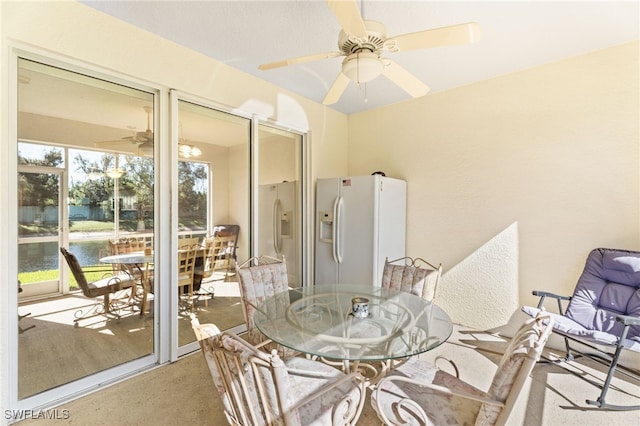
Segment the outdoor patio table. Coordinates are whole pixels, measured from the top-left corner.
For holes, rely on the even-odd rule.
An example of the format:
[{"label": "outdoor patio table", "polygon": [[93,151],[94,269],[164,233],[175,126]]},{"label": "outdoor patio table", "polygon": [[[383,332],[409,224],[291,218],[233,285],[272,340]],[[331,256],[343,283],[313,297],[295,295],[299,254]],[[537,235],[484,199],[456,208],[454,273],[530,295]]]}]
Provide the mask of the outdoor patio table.
[{"label": "outdoor patio table", "polygon": [[[381,361],[412,356],[433,349],[446,341],[452,333],[452,323],[445,311],[438,306],[410,293],[370,286],[341,284],[337,285],[317,285],[291,289],[268,298],[258,306],[254,316],[255,325],[263,334],[277,343],[303,353],[336,360],[357,361]],[[365,309],[354,314],[354,307],[362,304],[364,299]]]},{"label": "outdoor patio table", "polygon": [[[148,268],[148,264],[154,262],[153,254],[146,254],[142,251],[112,255],[100,258],[100,262],[104,263],[125,265],[133,277],[133,268],[137,269],[140,277],[140,281],[143,291],[142,299],[140,303],[140,316],[144,315],[148,295],[151,291],[151,286]],[[135,296],[135,292],[133,289],[131,297]]]}]

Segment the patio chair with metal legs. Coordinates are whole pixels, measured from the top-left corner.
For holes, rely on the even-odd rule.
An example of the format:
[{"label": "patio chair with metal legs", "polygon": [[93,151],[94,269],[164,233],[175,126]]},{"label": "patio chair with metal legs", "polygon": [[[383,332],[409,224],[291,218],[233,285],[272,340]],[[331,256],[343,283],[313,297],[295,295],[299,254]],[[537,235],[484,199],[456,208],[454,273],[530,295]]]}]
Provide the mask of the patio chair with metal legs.
[{"label": "patio chair with metal legs", "polygon": [[287,426],[326,425],[347,426],[356,424],[363,408],[366,392],[364,380],[358,373],[347,374],[319,362],[300,357],[293,357],[283,361],[274,350],[270,353],[262,351],[232,333],[222,332],[213,324],[201,324],[192,315],[192,325],[210,371],[215,389],[222,400],[224,413],[229,424],[234,425],[282,425]]},{"label": "patio chair with metal legs", "polygon": [[[111,299],[110,295],[116,295],[123,290],[131,288],[135,286],[135,280],[131,275],[124,272],[114,276],[110,270],[103,269],[96,271],[89,269],[84,270],[81,266],[76,256],[61,246],[60,250],[66,261],[77,283],[85,297],[93,299],[98,298],[102,296],[102,303],[96,303],[86,312],[82,309],[77,310],[75,314],[74,327],[78,327],[78,322],[83,319],[100,316],[120,318],[120,310],[124,305],[130,306],[126,297],[127,303],[117,299]],[[103,278],[89,283],[84,272],[103,272]]]},{"label": "patio chair with metal legs", "polygon": [[379,381],[371,395],[371,402],[378,416],[385,425],[412,425],[453,424],[502,425],[506,424],[513,407],[532,370],[539,359],[550,334],[553,321],[543,311],[535,317],[527,320],[513,337],[499,363],[493,379],[487,391],[475,387],[459,378],[457,366],[454,375],[444,372],[432,364],[420,359],[413,357]]},{"label": "patio chair with metal legs", "polygon": [[[580,356],[584,356],[607,367],[608,371],[603,384],[589,381],[602,389],[597,400],[586,400],[587,404],[611,410],[639,410],[640,405],[621,406],[607,403],[606,397],[613,378],[616,373],[622,374],[633,381],[640,383],[640,373],[637,364],[632,368],[620,365],[619,361],[623,351],[628,351],[631,356],[640,356],[640,252],[617,249],[598,248],[590,251],[583,271],[571,296],[564,296],[542,291],[534,291],[533,294],[540,297],[537,307],[522,307],[525,313],[534,316],[541,310],[546,299],[556,299],[558,313],[551,313],[554,320],[553,331],[564,338],[566,351],[565,357],[559,361],[570,361]],[[569,304],[564,311],[563,302]]]}]

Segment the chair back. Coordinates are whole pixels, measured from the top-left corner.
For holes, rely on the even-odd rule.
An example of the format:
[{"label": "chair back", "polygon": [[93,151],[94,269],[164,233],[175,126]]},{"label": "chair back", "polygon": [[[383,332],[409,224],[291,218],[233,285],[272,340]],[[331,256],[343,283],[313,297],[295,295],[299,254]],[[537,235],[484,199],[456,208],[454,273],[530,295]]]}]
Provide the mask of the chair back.
[{"label": "chair back", "polygon": [[216,246],[214,237],[208,237],[203,240],[202,246],[204,247],[204,255],[202,260],[202,264],[196,267],[196,275],[198,275],[202,278],[207,278],[211,277],[214,271],[215,263],[215,250]]},{"label": "chair back", "polygon": [[85,297],[92,298],[98,296],[89,288],[89,284],[87,280],[83,270],[76,256],[72,253],[67,250],[63,247],[61,247],[60,250],[66,261],[78,285],[82,291]]},{"label": "chair back", "polygon": [[236,254],[236,250],[238,238],[240,227],[239,225],[216,225],[212,231],[212,237],[218,237],[224,241],[226,245],[225,249],[229,252],[230,256],[234,261],[237,259]]},{"label": "chair back", "polygon": [[142,251],[146,248],[146,242],[144,239],[128,238],[129,239],[113,240],[109,240],[109,248],[112,255],[127,253]]},{"label": "chair back", "polygon": [[[628,315],[637,316],[640,311],[640,252],[616,249],[597,248],[591,251],[587,259],[583,272],[578,281],[566,312],[566,316],[589,330],[604,330],[619,337],[624,326],[622,322],[616,321],[616,315]],[[632,325],[629,329],[626,339],[640,341],[640,325]]]},{"label": "chair back", "polygon": [[488,392],[489,397],[505,403],[504,408],[488,404],[482,404],[476,420],[475,424],[505,424],[511,412],[519,394],[537,361],[539,360],[548,338],[552,331],[552,320],[550,315],[543,311],[533,318],[529,319],[521,326],[512,339],[499,363]]},{"label": "chair back", "polygon": [[[115,255],[136,252],[141,252],[145,250],[146,246],[146,241],[142,238],[123,238],[125,239],[113,240],[108,240],[110,254]],[[113,263],[112,265],[113,273],[117,274],[121,271],[129,273],[136,273],[136,271],[126,265]]]},{"label": "chair back", "polygon": [[188,249],[196,247],[199,245],[199,239],[198,237],[194,237],[192,238],[179,238],[178,241],[178,249]]},{"label": "chair back", "polygon": [[406,257],[390,261],[386,258],[382,278],[381,288],[395,289],[410,293],[429,301],[434,300],[442,269],[441,265],[435,266],[421,258],[414,258]]},{"label": "chair back", "polygon": [[225,414],[230,425],[273,425],[277,424],[292,425],[300,425],[300,416],[297,409],[292,409],[290,383],[285,365],[276,353],[268,354],[260,351],[232,333],[223,333],[213,324],[199,324],[195,316],[192,320],[192,325],[203,352],[216,388],[223,403]]},{"label": "chair back", "polygon": [[196,256],[197,250],[193,246],[188,248],[180,249],[178,251],[178,285],[181,286],[186,285],[190,285],[193,283],[193,279]]},{"label": "chair back", "polygon": [[248,339],[250,342],[257,345],[267,339],[256,329],[253,317],[257,306],[267,298],[281,292],[288,291],[288,283],[286,261],[263,256],[259,258],[254,257],[246,261],[240,265],[236,265],[236,271],[238,279],[242,302],[244,316],[247,325]]}]

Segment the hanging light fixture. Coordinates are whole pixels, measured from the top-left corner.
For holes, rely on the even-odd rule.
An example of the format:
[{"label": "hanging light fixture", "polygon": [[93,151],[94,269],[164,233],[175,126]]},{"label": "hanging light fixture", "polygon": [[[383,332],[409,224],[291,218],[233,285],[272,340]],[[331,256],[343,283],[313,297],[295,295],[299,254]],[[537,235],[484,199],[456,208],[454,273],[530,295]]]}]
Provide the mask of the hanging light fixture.
[{"label": "hanging light fixture", "polygon": [[342,67],[342,72],[351,80],[357,83],[364,83],[372,80],[379,76],[384,71],[384,63],[376,53],[364,51],[362,51],[349,55],[345,60]]},{"label": "hanging light fixture", "polygon": [[182,127],[182,123],[180,121],[179,126],[178,151],[180,156],[184,158],[188,158],[200,156],[203,153],[200,149],[194,146],[187,143],[187,139],[183,138],[182,135],[183,128]]},{"label": "hanging light fixture", "polygon": [[105,174],[109,177],[112,178],[119,178],[123,176],[126,172],[124,169],[120,168],[112,168],[107,170]]},{"label": "hanging light fixture", "polygon": [[200,149],[192,145],[184,144],[179,142],[178,147],[178,148],[180,155],[181,156],[185,158],[196,157],[201,155],[202,153]]}]

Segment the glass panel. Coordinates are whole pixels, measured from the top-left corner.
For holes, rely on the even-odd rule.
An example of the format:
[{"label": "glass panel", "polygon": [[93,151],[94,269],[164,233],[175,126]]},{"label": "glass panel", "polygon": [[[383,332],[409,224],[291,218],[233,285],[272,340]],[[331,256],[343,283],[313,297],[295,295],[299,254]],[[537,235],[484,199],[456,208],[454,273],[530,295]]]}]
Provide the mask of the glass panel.
[{"label": "glass panel", "polygon": [[[152,258],[136,264],[114,263],[100,260],[114,253],[112,241],[133,237],[151,240],[153,233],[154,178],[153,161],[153,133],[150,129],[153,115],[153,94],[23,59],[19,63],[18,109],[19,221],[19,292],[18,397],[22,399],[153,353],[154,342],[153,311],[141,299],[153,300],[152,286],[153,278]],[[89,284],[102,279],[119,282],[122,289],[104,292],[95,291],[102,286],[83,287],[82,275]],[[59,250],[64,246],[77,257],[80,269],[72,271]]]},{"label": "glass panel", "polygon": [[249,120],[184,101],[179,101],[178,116],[179,126],[178,159],[178,230],[180,251],[192,245],[195,237],[198,245],[196,253],[194,278],[185,282],[179,279],[180,290],[178,339],[180,347],[196,340],[191,328],[189,314],[195,313],[202,323],[214,323],[222,330],[241,325],[244,321],[234,269],[235,258],[244,259],[248,258],[249,238],[249,222],[248,211],[249,193],[248,152],[250,129]]},{"label": "glass panel", "polygon": [[[50,173],[42,173],[20,172],[18,179],[18,233],[20,240],[18,251],[18,269],[19,291],[22,297],[42,292],[53,293],[59,292],[59,268],[58,261],[59,227],[60,211],[59,207],[60,193],[60,172]],[[36,160],[38,165],[53,167],[60,163],[60,151],[49,151],[53,156],[44,161]]]},{"label": "glass panel", "polygon": [[259,128],[258,167],[259,186],[258,197],[258,255],[264,255],[286,259],[289,285],[295,287],[302,285],[301,273],[301,237],[302,233],[301,212],[301,152],[302,136],[266,126],[260,124]]},{"label": "glass panel", "polygon": [[154,223],[154,169],[153,158],[128,155],[121,155],[114,169],[107,172],[118,182],[118,210],[113,212],[114,217],[119,217],[119,232],[120,236],[150,239],[153,235]]},{"label": "glass panel", "polygon": [[53,281],[57,283],[59,276],[59,268],[58,261],[59,257],[58,250],[58,241],[53,242],[27,242],[19,245],[18,260],[18,278],[21,283],[22,291],[26,288],[28,284],[42,282]]},{"label": "glass panel", "polygon": [[58,147],[53,147],[44,145],[21,142],[18,145],[18,164],[29,166],[40,166],[62,168],[65,166],[64,159],[64,154],[62,149]]},{"label": "glass panel", "polygon": [[113,235],[115,229],[113,212],[114,180],[105,174],[105,170],[113,166],[116,158],[113,154],[87,150],[69,149],[70,162],[68,204],[69,231],[71,240],[85,237],[85,232],[102,232]]}]

